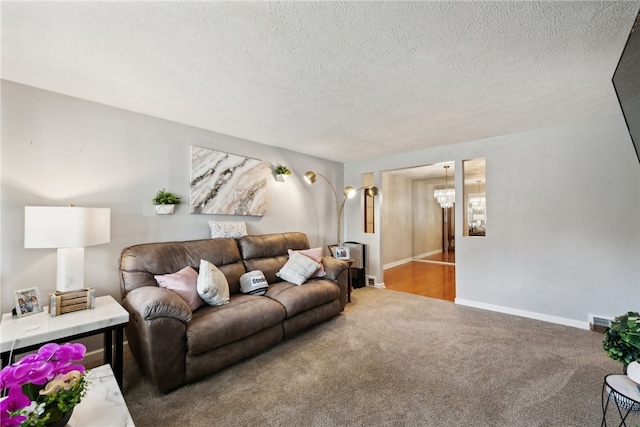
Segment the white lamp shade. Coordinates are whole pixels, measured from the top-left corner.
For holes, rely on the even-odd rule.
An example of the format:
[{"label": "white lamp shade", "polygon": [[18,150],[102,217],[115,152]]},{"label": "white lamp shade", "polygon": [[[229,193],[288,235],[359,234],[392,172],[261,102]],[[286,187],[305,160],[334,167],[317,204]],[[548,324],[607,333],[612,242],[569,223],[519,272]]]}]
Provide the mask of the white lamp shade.
[{"label": "white lamp shade", "polygon": [[110,208],[57,207],[25,206],[25,248],[77,248],[91,246],[110,242]]}]

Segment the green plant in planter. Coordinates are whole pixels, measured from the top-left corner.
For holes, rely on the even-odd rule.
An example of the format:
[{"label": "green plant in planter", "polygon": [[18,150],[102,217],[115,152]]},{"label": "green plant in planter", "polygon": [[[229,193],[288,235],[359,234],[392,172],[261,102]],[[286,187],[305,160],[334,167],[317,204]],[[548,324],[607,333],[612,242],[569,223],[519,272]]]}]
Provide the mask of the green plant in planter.
[{"label": "green plant in planter", "polygon": [[282,175],[291,175],[292,172],[291,171],[287,166],[283,165],[277,165],[275,169],[274,168],[274,173],[277,175],[281,174]]},{"label": "green plant in planter", "polygon": [[603,342],[603,348],[607,353],[608,356],[614,360],[622,363],[626,366],[633,361],[640,360],[640,313],[634,312],[629,312],[624,315],[616,317],[610,326],[605,332],[605,338]]},{"label": "green plant in planter", "polygon": [[173,193],[165,191],[164,187],[162,190],[158,191],[152,200],[152,204],[157,205],[161,205],[172,204],[177,205],[181,204],[181,200],[179,196]]}]

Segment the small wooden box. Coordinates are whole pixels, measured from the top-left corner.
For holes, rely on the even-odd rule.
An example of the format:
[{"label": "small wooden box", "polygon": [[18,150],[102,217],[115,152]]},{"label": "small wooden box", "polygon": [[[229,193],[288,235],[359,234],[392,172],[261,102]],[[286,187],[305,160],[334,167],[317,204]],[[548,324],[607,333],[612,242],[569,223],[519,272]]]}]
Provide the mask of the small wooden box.
[{"label": "small wooden box", "polygon": [[83,288],[85,289],[63,292],[57,292],[50,294],[50,300],[49,311],[52,317],[71,312],[87,309],[91,309],[95,308],[95,290],[92,288]]}]

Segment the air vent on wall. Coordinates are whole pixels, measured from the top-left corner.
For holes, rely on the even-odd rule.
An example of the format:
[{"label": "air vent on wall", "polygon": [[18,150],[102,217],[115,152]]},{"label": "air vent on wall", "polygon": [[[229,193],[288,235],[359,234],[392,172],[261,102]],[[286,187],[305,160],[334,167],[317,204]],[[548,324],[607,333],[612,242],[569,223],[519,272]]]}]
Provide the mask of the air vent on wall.
[{"label": "air vent on wall", "polygon": [[376,282],[376,278],[375,276],[371,276],[367,275],[366,278],[366,285],[369,286],[375,286]]},{"label": "air vent on wall", "polygon": [[589,326],[590,330],[598,332],[604,332],[610,326],[613,319],[605,316],[601,316],[589,314],[589,320],[590,318]]}]

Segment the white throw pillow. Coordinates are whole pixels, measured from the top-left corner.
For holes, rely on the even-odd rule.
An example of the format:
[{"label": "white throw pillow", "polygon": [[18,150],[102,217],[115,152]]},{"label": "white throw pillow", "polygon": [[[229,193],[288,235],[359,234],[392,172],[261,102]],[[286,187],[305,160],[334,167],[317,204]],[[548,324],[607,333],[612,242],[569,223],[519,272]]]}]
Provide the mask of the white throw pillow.
[{"label": "white throw pillow", "polygon": [[297,285],[301,285],[319,269],[320,264],[308,257],[298,252],[293,252],[290,256],[288,260],[279,272],[276,273],[276,276],[284,280]]},{"label": "white throw pillow", "polygon": [[322,277],[326,276],[326,272],[322,264],[322,247],[314,248],[303,250],[294,251],[290,249],[287,250],[290,257],[293,252],[298,252],[306,256],[319,263],[320,265],[319,269],[316,271],[312,277]]},{"label": "white throw pillow", "polygon": [[268,283],[265,277],[263,272],[259,270],[253,270],[242,275],[239,280],[240,284],[241,293],[256,295],[264,295],[268,288]]},{"label": "white throw pillow", "polygon": [[208,221],[209,226],[211,234],[211,238],[238,238],[247,235],[246,222],[226,222]]},{"label": "white throw pillow", "polygon": [[205,260],[201,260],[199,273],[197,280],[197,291],[199,295],[204,301],[210,305],[215,306],[226,304],[229,302],[229,289],[228,282],[224,274],[213,264]]}]

